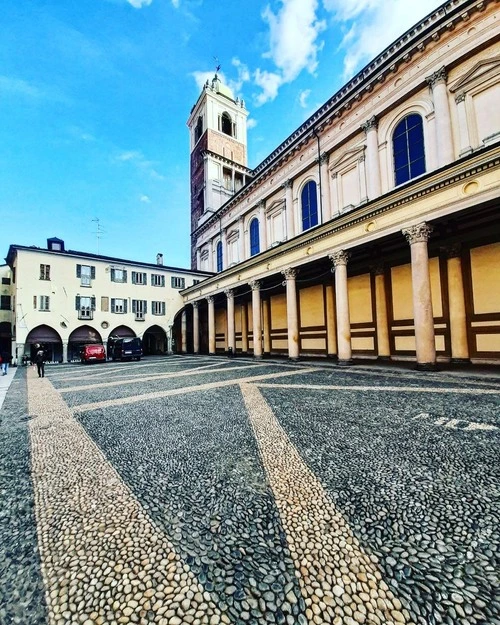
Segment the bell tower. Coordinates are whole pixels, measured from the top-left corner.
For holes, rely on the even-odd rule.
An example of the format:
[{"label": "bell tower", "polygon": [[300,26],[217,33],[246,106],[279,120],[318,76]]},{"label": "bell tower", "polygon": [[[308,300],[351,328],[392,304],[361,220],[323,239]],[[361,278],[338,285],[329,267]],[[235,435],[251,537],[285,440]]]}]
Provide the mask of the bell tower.
[{"label": "bell tower", "polygon": [[247,167],[247,128],[246,121],[248,114],[243,99],[235,98],[232,92],[215,73],[213,79],[206,82],[198,99],[191,111],[187,124],[190,134],[190,181],[191,203],[191,268],[196,269],[196,253],[193,232],[215,212],[235,193],[246,184],[252,173]]}]

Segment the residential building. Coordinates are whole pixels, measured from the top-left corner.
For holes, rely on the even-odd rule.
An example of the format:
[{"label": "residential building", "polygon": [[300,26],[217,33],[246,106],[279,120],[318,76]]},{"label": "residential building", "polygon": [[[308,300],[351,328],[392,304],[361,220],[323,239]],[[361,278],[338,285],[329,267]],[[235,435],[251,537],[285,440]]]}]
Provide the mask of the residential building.
[{"label": "residential building", "polygon": [[47,240],[47,248],[11,245],[6,258],[8,264],[0,268],[2,284],[2,307],[0,321],[1,340],[12,342],[12,353],[16,362],[20,363],[23,357],[32,358],[36,344],[42,344],[50,361],[59,362],[78,360],[81,344],[107,341],[111,337],[140,336],[145,354],[162,354],[174,349],[172,330],[175,315],[184,306],[179,292],[212,274],[163,265],[163,254],[157,254],[156,263],[144,263],[65,249],[65,242],[57,238]]},{"label": "residential building", "polygon": [[[246,170],[246,110],[217,76],[205,86],[188,120],[191,145],[192,232],[191,236],[193,269],[217,272],[201,284],[184,289],[183,321],[188,331],[181,333],[181,314],[176,322],[178,336],[187,336],[195,352],[243,352],[259,357],[267,354],[334,357],[343,365],[358,357],[414,360],[420,369],[433,369],[438,360],[461,362],[500,362],[500,230],[499,207],[500,173],[500,31],[497,2],[485,0],[452,0],[443,4],[399,38],[350,80],[253,170]],[[213,195],[214,188],[224,188],[230,197]],[[242,177],[242,188],[231,182],[238,172]]]}]

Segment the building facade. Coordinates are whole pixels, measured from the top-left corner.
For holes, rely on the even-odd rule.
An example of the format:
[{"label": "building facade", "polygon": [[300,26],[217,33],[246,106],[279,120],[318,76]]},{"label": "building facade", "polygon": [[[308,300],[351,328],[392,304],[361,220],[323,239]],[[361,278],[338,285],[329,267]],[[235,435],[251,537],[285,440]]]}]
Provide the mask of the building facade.
[{"label": "building facade", "polygon": [[[192,170],[192,257],[195,268],[218,273],[183,292],[190,342],[194,352],[235,352],[286,355],[294,360],[304,355],[334,357],[347,364],[357,357],[415,360],[419,368],[433,368],[438,360],[464,362],[500,362],[500,230],[499,207],[500,173],[500,52],[497,2],[492,1],[454,0],[441,6],[392,44],[344,86],[248,175],[242,188],[232,187],[232,195],[219,206],[198,203],[194,195],[215,185],[204,169]],[[210,89],[206,86],[189,119],[192,160],[215,159],[216,141],[208,148],[203,120],[209,115]],[[226,90],[219,110],[233,129],[240,103]],[[224,129],[211,128],[212,135],[224,135]],[[227,151],[217,155],[223,163]]]},{"label": "building facade", "polygon": [[21,364],[23,357],[33,358],[36,344],[42,344],[50,361],[63,362],[79,360],[80,345],[88,343],[106,343],[110,337],[141,337],[145,354],[162,354],[171,351],[183,338],[174,336],[173,329],[175,315],[182,309],[183,303],[180,291],[206,278],[209,274],[163,265],[163,255],[158,253],[156,264],[141,263],[65,249],[64,241],[55,238],[47,240],[47,248],[29,247],[11,244],[7,257],[7,265],[2,266],[0,273],[2,280],[2,301],[0,337],[6,347],[10,347],[15,362]]}]

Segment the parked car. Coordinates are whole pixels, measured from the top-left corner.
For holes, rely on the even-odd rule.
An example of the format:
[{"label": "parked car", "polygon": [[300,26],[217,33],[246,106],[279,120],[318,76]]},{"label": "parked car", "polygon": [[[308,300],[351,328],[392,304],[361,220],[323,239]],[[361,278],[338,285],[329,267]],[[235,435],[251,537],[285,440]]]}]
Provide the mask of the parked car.
[{"label": "parked car", "polygon": [[104,345],[100,344],[89,344],[87,345],[83,345],[80,351],[80,356],[81,362],[87,364],[91,362],[106,362],[106,354],[105,350]]},{"label": "parked car", "polygon": [[142,340],[138,337],[125,337],[127,338],[109,339],[108,342],[108,358],[111,358],[113,361],[120,360],[134,359],[139,361],[142,356]]}]

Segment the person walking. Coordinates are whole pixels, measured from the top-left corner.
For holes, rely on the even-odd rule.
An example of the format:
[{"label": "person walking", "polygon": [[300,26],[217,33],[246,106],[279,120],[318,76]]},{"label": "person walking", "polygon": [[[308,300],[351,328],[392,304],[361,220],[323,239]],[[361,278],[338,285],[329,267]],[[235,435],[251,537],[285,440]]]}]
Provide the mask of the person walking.
[{"label": "person walking", "polygon": [[45,353],[42,347],[39,344],[36,354],[35,358],[35,362],[37,367],[38,376],[43,378],[44,377],[45,367]]},{"label": "person walking", "polygon": [[1,365],[2,373],[3,375],[7,375],[10,362],[11,362],[11,353],[6,350],[2,350],[1,355]]}]

